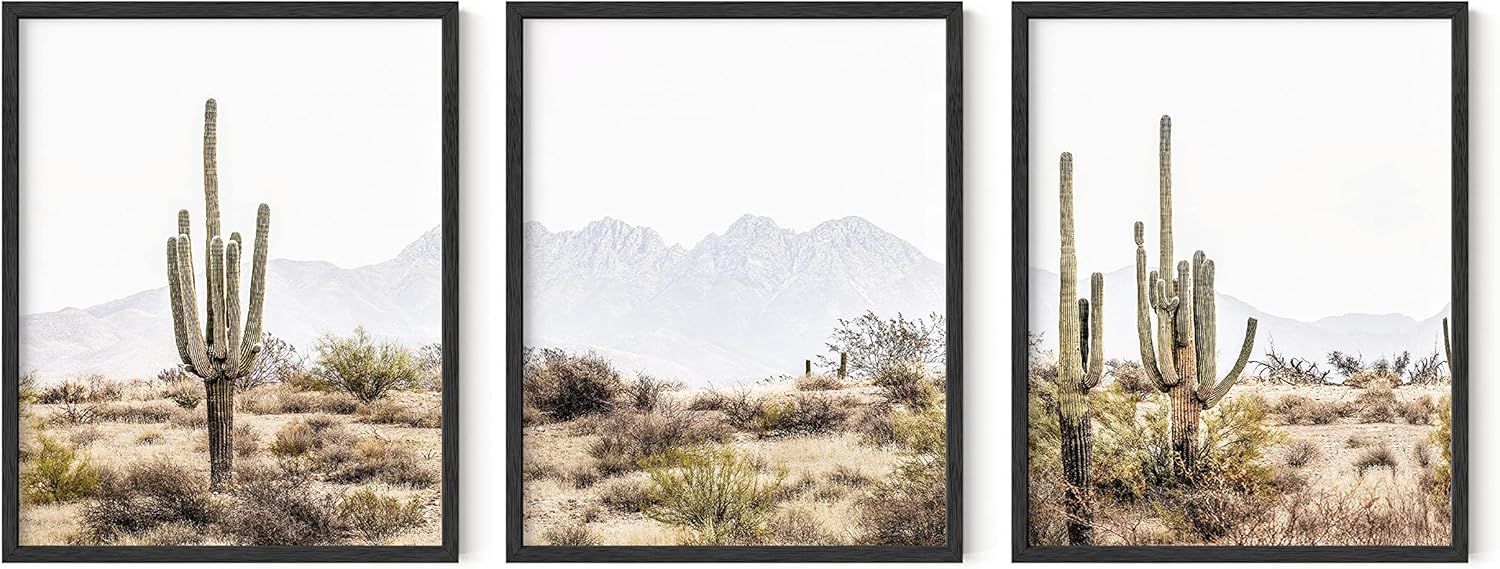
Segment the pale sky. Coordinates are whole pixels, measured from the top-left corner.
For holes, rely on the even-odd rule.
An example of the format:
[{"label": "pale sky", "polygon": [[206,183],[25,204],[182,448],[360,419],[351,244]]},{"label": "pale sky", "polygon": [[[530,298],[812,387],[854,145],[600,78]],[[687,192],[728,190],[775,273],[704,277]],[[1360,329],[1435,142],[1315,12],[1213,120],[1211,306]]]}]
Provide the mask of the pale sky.
[{"label": "pale sky", "polygon": [[944,259],[945,131],[944,22],[937,20],[528,20],[525,24],[525,217],[555,230],[575,229],[605,215],[658,230],[666,241],[690,247],[709,233],[720,233],[746,212],[771,217],[784,227],[804,231],[825,220],[857,214],[916,246],[935,261]]},{"label": "pale sky", "polygon": [[1421,319],[1438,313],[1450,298],[1450,32],[1447,20],[1042,20],[1031,23],[1031,203],[1030,264],[1056,272],[1058,268],[1058,156],[1066,150],[1074,155],[1080,279],[1091,271],[1107,272],[1134,265],[1133,221],[1146,221],[1148,259],[1153,270],[1157,253],[1158,117],[1168,113],[1173,118],[1173,170],[1175,257],[1181,261],[1200,248],[1217,262],[1217,289],[1270,313],[1305,320],[1354,312],[1404,314]]},{"label": "pale sky", "polygon": [[238,231],[251,240],[257,204],[271,205],[270,257],[327,261],[347,268],[384,261],[440,222],[441,150],[440,23],[434,20],[30,20],[21,21],[21,313],[91,305],[165,285],[165,240],[174,233],[177,210],[191,211],[196,250],[203,243],[202,147],[203,101],[217,98],[221,205],[224,232]]}]

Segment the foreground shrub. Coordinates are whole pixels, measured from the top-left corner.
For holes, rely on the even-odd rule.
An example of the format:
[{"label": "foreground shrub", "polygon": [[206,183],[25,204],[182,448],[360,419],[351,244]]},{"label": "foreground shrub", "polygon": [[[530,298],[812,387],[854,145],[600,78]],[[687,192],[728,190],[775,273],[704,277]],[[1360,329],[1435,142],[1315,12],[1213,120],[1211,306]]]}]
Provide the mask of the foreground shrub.
[{"label": "foreground shrub", "polygon": [[238,484],[235,491],[235,503],[224,525],[225,531],[247,545],[282,546],[331,545],[343,540],[348,533],[348,528],[339,515],[335,498],[313,492],[309,481],[283,474],[282,476],[249,476],[250,480]]},{"label": "foreground shrub", "polygon": [[419,489],[431,487],[437,484],[439,477],[437,470],[424,465],[415,452],[408,447],[373,438],[365,438],[350,446],[344,444],[329,446],[320,454],[319,459],[329,470],[328,479],[333,482],[348,484],[374,480],[395,486],[401,486]]},{"label": "foreground shrub", "polygon": [[1398,462],[1393,451],[1383,443],[1377,446],[1365,449],[1356,459],[1354,463],[1357,472],[1362,476],[1370,469],[1381,468],[1389,468],[1393,474],[1398,464]]},{"label": "foreground shrub", "polygon": [[389,342],[375,343],[362,327],[357,327],[350,337],[327,335],[319,339],[315,346],[316,362],[312,374],[335,388],[367,403],[382,397],[391,390],[412,385],[419,379],[421,372],[411,352],[398,344]]},{"label": "foreground shrub", "polygon": [[604,358],[592,353],[576,355],[556,349],[549,348],[538,351],[528,350],[524,358],[523,373],[523,393],[525,400],[555,420],[570,420],[582,416],[606,412],[614,408],[617,399],[625,388],[618,372]]},{"label": "foreground shrub", "polygon": [[1304,440],[1297,440],[1286,446],[1283,452],[1283,460],[1286,465],[1291,467],[1298,468],[1305,466],[1320,457],[1321,453],[1316,445],[1310,441]]},{"label": "foreground shrub", "polygon": [[643,459],[681,447],[725,440],[729,434],[721,425],[703,419],[693,412],[674,405],[663,404],[653,412],[621,412],[612,414],[599,421],[593,428],[601,438],[589,448],[589,454],[597,460],[599,472],[609,474],[637,469]]},{"label": "foreground shrub", "polygon": [[192,382],[181,381],[170,384],[161,394],[162,398],[172,402],[184,409],[195,409],[205,396],[205,392],[201,385],[196,385]]},{"label": "foreground shrub", "polygon": [[552,546],[571,547],[596,546],[602,544],[602,539],[594,532],[582,524],[573,526],[553,527],[543,532],[542,539]]},{"label": "foreground shrub", "polygon": [[947,531],[946,484],[946,414],[938,407],[919,411],[901,411],[892,414],[895,437],[905,456],[888,479],[871,487],[869,494],[858,502],[858,525],[862,531],[861,543],[873,545],[914,546],[942,546],[946,544]]},{"label": "foreground shrub", "polygon": [[29,503],[46,504],[72,501],[97,494],[100,487],[100,472],[72,446],[54,440],[44,435],[38,435],[35,446],[22,464],[20,475],[20,485],[23,496]]},{"label": "foreground shrub", "polygon": [[646,515],[658,521],[688,531],[688,543],[695,545],[726,545],[759,543],[766,534],[766,523],[775,505],[773,497],[785,477],[784,469],[767,473],[758,462],[731,449],[678,451],[660,454],[647,461],[647,468],[654,487],[650,494],[653,505],[645,510]]},{"label": "foreground shrub", "polygon": [[895,442],[896,438],[891,418],[892,408],[888,403],[882,401],[861,407],[852,416],[849,422],[850,430],[859,434],[863,443],[877,446],[881,446]]},{"label": "foreground shrub", "polygon": [[260,441],[260,432],[249,424],[242,424],[235,425],[234,431],[233,444],[233,449],[236,456],[241,457],[251,457],[258,453]]},{"label": "foreground shrub", "polygon": [[398,498],[379,494],[367,489],[360,489],[347,494],[338,502],[337,512],[340,519],[354,534],[373,545],[378,544],[403,531],[420,526],[424,522],[423,507],[419,500],[404,501]]},{"label": "foreground shrub", "polygon": [[86,506],[80,516],[84,532],[96,542],[107,543],[122,537],[139,534],[165,524],[183,524],[202,529],[221,520],[226,509],[208,490],[207,478],[163,459],[131,464],[123,475],[106,477],[97,501]]},{"label": "foreground shrub", "polygon": [[766,540],[768,545],[797,546],[826,546],[839,545],[838,540],[817,518],[805,510],[797,508],[783,508],[775,513],[768,522],[768,535]]},{"label": "foreground shrub", "polygon": [[651,486],[648,482],[635,478],[618,478],[611,481],[603,489],[601,493],[601,504],[612,510],[624,513],[641,513],[655,504],[651,494]]},{"label": "foreground shrub", "polygon": [[1438,447],[1441,459],[1433,468],[1432,483],[1428,485],[1438,494],[1447,495],[1451,487],[1452,446],[1451,441],[1452,426],[1451,403],[1449,396],[1444,395],[1437,406],[1437,426],[1429,436],[1433,445]]}]

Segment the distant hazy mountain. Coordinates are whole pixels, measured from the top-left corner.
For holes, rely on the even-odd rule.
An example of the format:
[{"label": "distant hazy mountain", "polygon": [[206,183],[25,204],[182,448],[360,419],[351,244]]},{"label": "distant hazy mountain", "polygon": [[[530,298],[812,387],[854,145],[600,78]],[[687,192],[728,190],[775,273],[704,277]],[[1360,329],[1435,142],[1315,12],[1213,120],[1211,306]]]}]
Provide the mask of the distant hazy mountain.
[{"label": "distant hazy mountain", "polygon": [[537,222],[527,222],[524,234],[525,343],[530,346],[559,346],[600,351],[628,371],[645,371],[697,384],[733,381],[801,371],[802,361],[821,353],[837,318],[854,317],[870,309],[881,315],[923,316],[944,310],[944,267],[904,241],[857,216],[827,221],[801,234],[779,226],[769,218],[745,215],[720,234],[707,235],[690,250],[666,245],[656,231],[605,217],[575,231],[552,232]]},{"label": "distant hazy mountain", "polygon": [[[1416,359],[1441,350],[1442,318],[1449,314],[1449,306],[1439,313],[1420,321],[1402,314],[1349,314],[1305,322],[1269,314],[1231,296],[1219,292],[1217,296],[1217,321],[1220,370],[1225,370],[1237,355],[1244,335],[1247,317],[1254,316],[1260,321],[1252,361],[1261,359],[1273,341],[1278,352],[1290,357],[1308,358],[1327,368],[1324,362],[1328,353],[1334,350],[1366,356],[1366,361],[1409,350]],[[1105,352],[1109,358],[1140,359],[1136,328],[1136,294],[1135,271],[1133,266],[1105,274]],[[1059,275],[1032,267],[1030,274],[1029,329],[1044,334],[1043,346],[1056,350],[1059,292]],[[1088,294],[1088,281],[1080,279],[1080,294]]]},{"label": "distant hazy mountain", "polygon": [[[330,332],[345,334],[361,324],[374,336],[415,345],[439,341],[441,334],[441,228],[431,229],[389,261],[347,270],[322,261],[269,260],[268,264],[264,329],[293,344],[302,352],[309,352],[317,336]],[[69,308],[54,312],[21,316],[21,370],[37,370],[44,379],[95,372],[123,377],[151,375],[178,362],[165,286],[84,309]]]}]

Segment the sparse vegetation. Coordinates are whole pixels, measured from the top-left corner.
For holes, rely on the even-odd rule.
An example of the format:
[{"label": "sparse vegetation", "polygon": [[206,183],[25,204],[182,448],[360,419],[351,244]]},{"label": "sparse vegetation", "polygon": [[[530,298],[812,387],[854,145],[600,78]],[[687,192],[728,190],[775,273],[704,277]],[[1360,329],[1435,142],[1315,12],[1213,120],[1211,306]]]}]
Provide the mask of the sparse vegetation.
[{"label": "sparse vegetation", "polygon": [[46,504],[72,501],[96,494],[100,488],[100,472],[72,446],[41,435],[37,439],[37,447],[29,453],[27,459],[23,462],[20,474],[20,484],[23,497],[29,502],[35,504]]},{"label": "sparse vegetation", "polygon": [[419,526],[424,522],[421,502],[414,500],[402,500],[398,498],[379,494],[368,489],[359,489],[344,496],[339,500],[336,510],[338,517],[360,538],[372,545],[379,544],[402,531]]},{"label": "sparse vegetation", "polygon": [[775,505],[773,496],[785,477],[785,469],[767,470],[756,461],[731,449],[667,452],[652,457],[647,466],[654,487],[650,493],[652,504],[645,513],[653,519],[685,530],[688,544],[701,545],[757,544],[767,536],[767,523]]},{"label": "sparse vegetation", "polygon": [[1375,468],[1388,468],[1394,473],[1398,463],[1394,452],[1383,443],[1375,447],[1366,448],[1355,461],[1354,465],[1359,474],[1363,475],[1369,470]]},{"label": "sparse vegetation", "polygon": [[618,372],[605,360],[594,354],[573,355],[561,350],[548,348],[539,350],[528,349],[523,360],[523,394],[526,404],[536,408],[554,420],[568,420],[587,415],[602,413],[614,409],[625,386]]}]

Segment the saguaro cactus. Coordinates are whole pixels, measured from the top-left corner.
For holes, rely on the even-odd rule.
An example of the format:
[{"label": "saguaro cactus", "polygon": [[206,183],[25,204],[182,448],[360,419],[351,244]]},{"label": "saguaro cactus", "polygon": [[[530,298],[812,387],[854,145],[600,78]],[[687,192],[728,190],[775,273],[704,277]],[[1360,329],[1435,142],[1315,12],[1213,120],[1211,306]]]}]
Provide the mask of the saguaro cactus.
[{"label": "saguaro cactus", "polygon": [[838,370],[838,378],[843,381],[847,375],[847,352],[840,352],[840,358]]},{"label": "saguaro cactus", "polygon": [[[1248,317],[1246,332],[1238,358],[1228,373],[1221,379],[1216,378],[1216,302],[1214,294],[1214,263],[1200,250],[1194,254],[1192,264],[1182,260],[1176,265],[1177,277],[1172,278],[1173,254],[1171,189],[1171,118],[1165,115],[1161,118],[1159,158],[1160,256],[1158,270],[1147,272],[1143,222],[1135,222],[1138,337],[1143,367],[1158,389],[1169,394],[1171,403],[1170,430],[1175,469],[1189,477],[1196,469],[1198,424],[1200,411],[1214,407],[1238,381],[1253,348],[1257,319]],[[1151,309],[1156,311],[1155,342],[1153,347]]]},{"label": "saguaro cactus", "polygon": [[205,105],[203,148],[206,235],[205,324],[200,329],[188,210],[179,210],[176,236],[168,238],[166,248],[169,291],[177,349],[187,370],[205,383],[211,478],[211,488],[218,489],[230,479],[233,457],[233,413],[235,380],[249,372],[262,347],[257,340],[261,337],[269,223],[269,207],[263,203],[258,207],[251,273],[248,310],[241,331],[240,283],[241,235],[233,232],[227,242],[221,237],[216,158],[216,102],[210,98]]},{"label": "saguaro cactus", "polygon": [[1092,413],[1087,401],[1087,392],[1099,383],[1103,373],[1103,274],[1096,272],[1091,277],[1091,300],[1078,298],[1076,248],[1074,227],[1072,155],[1064,152],[1060,159],[1060,197],[1061,243],[1060,272],[1058,393],[1061,459],[1067,486],[1065,505],[1069,542],[1076,545],[1093,543],[1090,469],[1092,446]]}]

